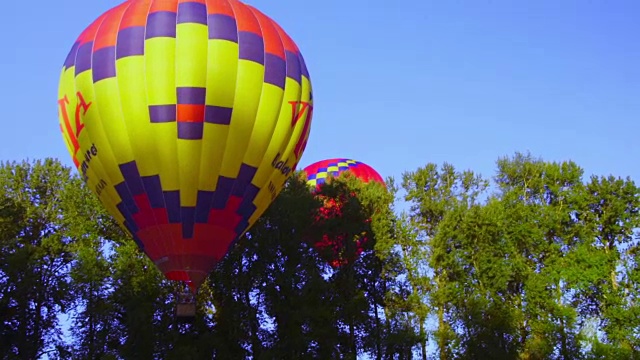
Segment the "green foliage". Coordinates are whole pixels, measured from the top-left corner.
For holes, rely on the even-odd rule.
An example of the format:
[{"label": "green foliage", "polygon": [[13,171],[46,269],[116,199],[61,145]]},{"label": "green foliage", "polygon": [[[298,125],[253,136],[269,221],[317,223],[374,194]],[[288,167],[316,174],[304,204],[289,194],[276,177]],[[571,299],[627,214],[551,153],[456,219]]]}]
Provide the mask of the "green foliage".
[{"label": "green foliage", "polygon": [[[640,191],[631,179],[604,175],[583,180],[583,170],[573,162],[546,162],[525,153],[499,159],[495,176],[489,180],[469,170],[461,171],[450,164],[431,164],[403,174],[400,185],[410,210],[396,215],[397,184],[390,177],[386,188],[376,183],[362,183],[348,173],[328,181],[315,197],[299,173],[292,177],[276,200],[245,236],[236,242],[197,293],[197,315],[192,323],[180,322],[175,313],[176,296],[183,291],[180,285],[167,280],[107,213],[78,177],[55,160],[1,164],[0,178],[0,358],[99,359],[356,359],[366,354],[373,359],[479,359],[640,359],[640,243],[638,239]],[[346,260],[338,266],[330,266],[331,255],[314,248],[313,238],[324,234],[345,236],[339,256]],[[326,199],[342,200],[342,215],[319,224],[313,218]]]},{"label": "green foliage", "polygon": [[47,159],[43,161],[1,164],[0,170],[0,317],[1,358],[22,358],[35,359],[62,346],[57,314],[65,311],[72,305],[71,286],[68,271],[72,260],[75,237],[68,224],[77,219],[77,215],[68,205],[68,199],[79,195],[76,189],[80,186],[77,179],[70,180],[69,170],[53,160]]}]

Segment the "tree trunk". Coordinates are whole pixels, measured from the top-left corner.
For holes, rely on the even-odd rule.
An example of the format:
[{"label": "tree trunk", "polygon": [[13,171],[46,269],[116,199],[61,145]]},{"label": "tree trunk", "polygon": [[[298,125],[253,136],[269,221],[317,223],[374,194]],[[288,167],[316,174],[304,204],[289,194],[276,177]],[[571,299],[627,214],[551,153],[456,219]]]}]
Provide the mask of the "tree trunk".
[{"label": "tree trunk", "polygon": [[425,331],[424,326],[424,322],[425,320],[421,317],[419,318],[420,324],[419,328],[421,340],[421,346],[422,360],[427,360],[427,340]]},{"label": "tree trunk", "polygon": [[380,319],[378,313],[378,305],[377,300],[374,306],[374,310],[376,325],[376,360],[382,360],[382,353],[381,344],[382,340],[381,337],[381,324]]},{"label": "tree trunk", "polygon": [[[444,336],[440,336],[438,339],[439,356],[440,360],[447,360],[447,355],[446,348],[447,342]],[[438,327],[441,332],[445,331],[446,325],[444,318],[444,305],[439,305],[438,308]]]},{"label": "tree trunk", "polygon": [[259,331],[257,323],[256,315],[254,310],[251,306],[249,293],[250,289],[249,287],[246,287],[244,293],[244,299],[249,310],[250,316],[249,320],[251,332],[250,336],[252,345],[251,344],[252,357],[255,359],[259,359],[261,355],[261,346],[258,334]]},{"label": "tree trunk", "polygon": [[95,355],[95,344],[94,346],[96,340],[94,324],[94,301],[93,282],[91,282],[89,292],[89,297],[87,305],[87,310],[89,314],[88,320],[89,324],[89,333],[87,337],[89,341],[88,357],[92,359],[97,358]]},{"label": "tree trunk", "polygon": [[357,348],[355,338],[355,330],[353,317],[351,315],[349,323],[350,342],[351,348],[351,352],[353,356],[353,359],[356,359],[357,355]]}]

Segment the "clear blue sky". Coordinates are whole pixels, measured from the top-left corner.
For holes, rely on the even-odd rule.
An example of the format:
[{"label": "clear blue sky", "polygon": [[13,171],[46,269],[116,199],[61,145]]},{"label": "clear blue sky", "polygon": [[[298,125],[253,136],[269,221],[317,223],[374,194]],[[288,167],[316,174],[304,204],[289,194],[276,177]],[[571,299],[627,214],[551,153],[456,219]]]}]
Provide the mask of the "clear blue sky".
[{"label": "clear blue sky", "polygon": [[[313,81],[315,108],[311,137],[301,165],[332,157],[348,157],[368,163],[385,176],[396,176],[430,162],[448,161],[461,168],[471,168],[491,177],[497,157],[525,150],[549,160],[572,159],[584,167],[587,173],[629,175],[640,181],[638,132],[640,128],[640,0],[601,0],[492,0],[402,1],[363,0],[283,1],[249,0],[255,6],[280,23],[302,49]],[[4,101],[3,130],[0,134],[0,161],[53,156],[72,166],[58,129],[56,98],[60,68],[77,35],[99,14],[120,2],[115,0],[66,0],[62,1],[11,1],[4,4],[6,15],[0,25],[3,51],[0,60],[1,96]]]}]

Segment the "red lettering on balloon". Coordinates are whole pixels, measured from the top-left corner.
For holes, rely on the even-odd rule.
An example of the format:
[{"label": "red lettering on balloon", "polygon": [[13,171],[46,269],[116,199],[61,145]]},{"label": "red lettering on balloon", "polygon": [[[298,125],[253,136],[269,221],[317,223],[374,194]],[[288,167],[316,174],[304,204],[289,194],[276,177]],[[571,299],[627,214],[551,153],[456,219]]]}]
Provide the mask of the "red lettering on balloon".
[{"label": "red lettering on balloon", "polygon": [[81,123],[80,109],[84,110],[82,115],[85,115],[92,103],[91,102],[87,103],[85,101],[83,95],[79,92],[77,92],[78,102],[76,106],[75,116],[76,128],[76,137],[78,137],[81,131],[84,127],[84,123]]},{"label": "red lettering on balloon", "polygon": [[[70,135],[72,134],[72,129],[67,110],[67,104],[69,104],[69,101],[66,95],[63,98],[58,100],[59,110],[60,110],[67,133]],[[77,150],[78,145],[77,140],[74,136],[69,136],[74,150]]]},{"label": "red lettering on balloon", "polygon": [[304,149],[306,145],[308,138],[307,134],[309,129],[313,111],[313,106],[309,102],[301,101],[291,101],[289,102],[292,106],[292,122],[291,126],[294,127],[304,114],[307,110],[307,115],[305,118],[305,122],[303,126],[302,132],[295,146],[294,151],[297,160],[299,160]]},{"label": "red lettering on balloon", "polygon": [[[61,99],[58,100],[59,109],[61,113],[67,135],[73,148],[73,161],[77,168],[80,164],[77,158],[77,154],[80,147],[78,140],[80,133],[84,129],[84,125],[81,121],[82,117],[80,113],[81,108],[83,111],[82,115],[85,115],[92,103],[91,102],[87,103],[81,93],[77,92],[78,103],[76,104],[75,115],[75,132],[73,130],[66,106],[69,104],[69,100],[66,95]],[[61,124],[60,129],[64,132]]]}]

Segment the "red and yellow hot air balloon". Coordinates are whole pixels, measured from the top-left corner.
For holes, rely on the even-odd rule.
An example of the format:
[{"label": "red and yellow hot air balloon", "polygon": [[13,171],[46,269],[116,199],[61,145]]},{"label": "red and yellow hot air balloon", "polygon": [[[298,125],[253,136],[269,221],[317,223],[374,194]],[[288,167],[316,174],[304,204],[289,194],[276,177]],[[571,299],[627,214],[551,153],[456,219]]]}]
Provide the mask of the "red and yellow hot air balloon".
[{"label": "red and yellow hot air balloon", "polygon": [[[308,237],[319,252],[329,257],[328,261],[335,268],[353,261],[361,254],[368,239],[367,233],[361,234],[354,239],[349,239],[347,235],[342,233],[334,234],[318,233],[316,228],[321,228],[329,221],[343,216],[344,203],[348,201],[347,195],[342,195],[336,199],[320,195],[317,195],[324,204],[315,215],[315,224]],[[385,182],[378,172],[366,164],[352,159],[337,158],[320,161],[312,164],[303,169],[306,174],[308,184],[314,187],[316,191],[324,184],[329,176],[337,177],[344,172],[348,171],[364,182],[375,181],[385,186]],[[355,249],[350,256],[345,253],[346,241],[355,241]],[[371,218],[364,221],[369,223]],[[355,196],[355,194],[349,194],[348,196]]]},{"label": "red and yellow hot air balloon", "polygon": [[260,217],[280,191],[302,156],[309,135],[313,105],[309,74],[299,48],[277,23],[256,9],[237,0],[128,0],[103,14],[83,31],[73,46],[63,66],[58,95],[60,127],[72,158],[83,178],[104,205],[168,279],[188,282],[195,291],[231,245]]}]

